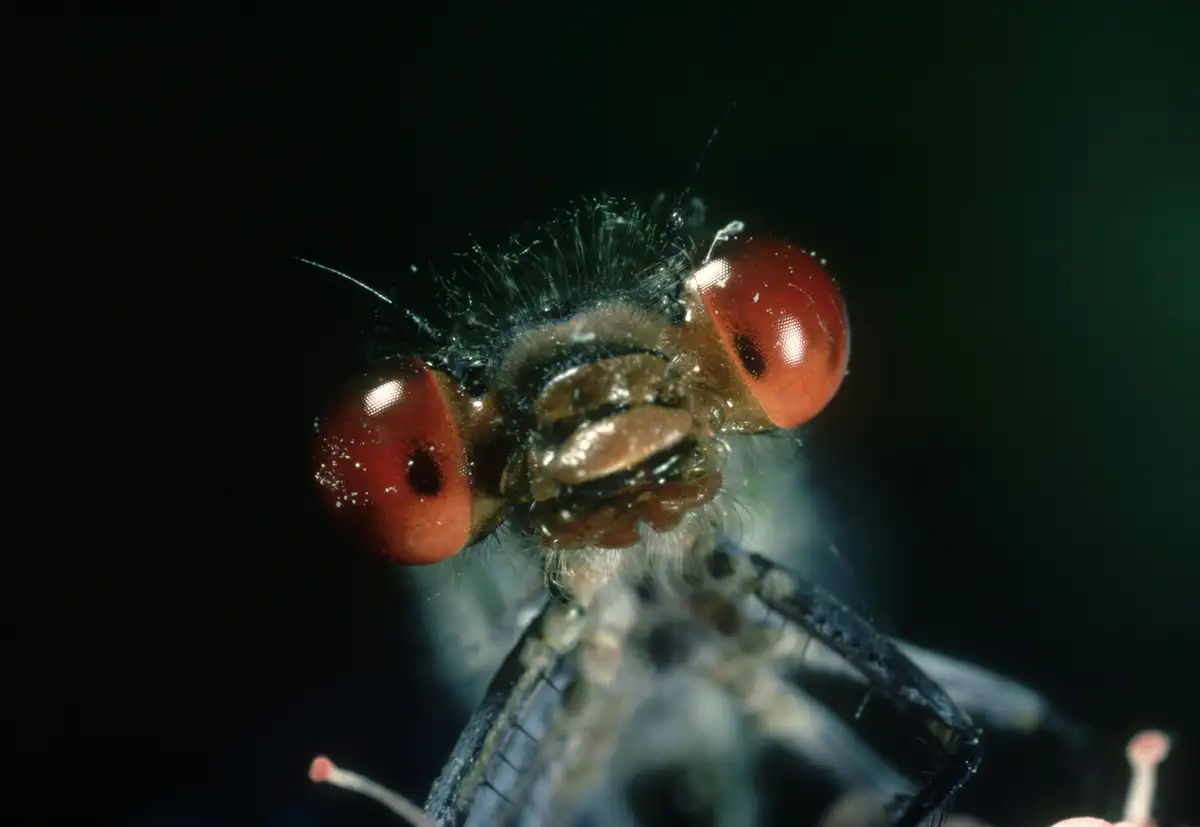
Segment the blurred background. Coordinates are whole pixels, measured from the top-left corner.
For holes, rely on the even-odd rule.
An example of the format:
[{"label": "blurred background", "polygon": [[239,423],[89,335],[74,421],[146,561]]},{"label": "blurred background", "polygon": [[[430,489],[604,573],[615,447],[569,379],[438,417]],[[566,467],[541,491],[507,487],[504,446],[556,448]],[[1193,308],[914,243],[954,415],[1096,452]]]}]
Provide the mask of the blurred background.
[{"label": "blurred background", "polygon": [[738,103],[695,181],[718,221],[741,217],[819,250],[842,281],[852,315],[854,344],[849,382],[807,436],[810,468],[829,533],[889,627],[915,642],[984,664],[1036,687],[1099,732],[1110,759],[1109,817],[1121,800],[1123,741],[1140,726],[1164,727],[1178,736],[1161,784],[1160,825],[1196,824],[1199,722],[1192,671],[1200,642],[1196,510],[1200,495],[1200,269],[1200,130],[1195,13],[1187,4],[1071,2],[999,8],[863,2],[837,5],[649,7],[622,3],[553,10],[511,4],[368,9],[334,22],[267,17],[29,19],[9,32],[18,100],[7,121],[20,146],[8,159],[15,239],[31,249],[7,261],[15,336],[10,429],[29,523],[9,549],[14,752],[31,775],[21,806],[53,822],[70,815],[135,824],[367,824],[371,805],[312,793],[304,774],[311,755],[324,751],[421,800],[464,720],[430,685],[413,609],[383,561],[358,549],[315,507],[307,452],[313,417],[362,360],[374,334],[374,300],[343,282],[290,260],[298,255],[347,271],[425,312],[435,309],[427,267],[448,270],[473,237],[490,245],[575,198],[604,192],[641,198],[682,188],[705,141],[733,100]]}]

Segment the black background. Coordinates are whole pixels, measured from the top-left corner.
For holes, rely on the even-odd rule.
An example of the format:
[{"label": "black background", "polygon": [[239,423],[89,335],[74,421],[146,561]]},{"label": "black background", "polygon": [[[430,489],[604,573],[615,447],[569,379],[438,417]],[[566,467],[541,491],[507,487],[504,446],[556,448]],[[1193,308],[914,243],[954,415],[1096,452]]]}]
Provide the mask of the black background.
[{"label": "black background", "polygon": [[1194,787],[1200,719],[1188,690],[1200,637],[1195,503],[1200,499],[1200,286],[1200,131],[1193,18],[1186,5],[1077,3],[989,11],[865,3],[789,8],[591,6],[579,9],[494,6],[419,7],[318,22],[265,16],[222,19],[45,19],[15,27],[9,49],[20,94],[5,130],[19,139],[7,175],[16,246],[9,261],[11,470],[14,540],[8,546],[16,748],[32,784],[8,804],[45,818],[129,816],[135,824],[329,824],[371,817],[368,809],[310,791],[303,773],[310,756],[326,751],[421,800],[460,723],[410,666],[420,655],[407,605],[383,562],[355,550],[314,506],[307,454],[312,415],[360,362],[375,308],[368,294],[289,259],[297,254],[343,269],[428,310],[432,285],[408,265],[446,264],[475,237],[490,244],[578,196],[676,191],[731,100],[738,101],[696,183],[717,214],[771,226],[825,254],[844,285],[855,328],[849,383],[809,436],[810,453],[832,536],[904,636],[1018,676],[1104,732],[1118,784],[1122,742],[1138,726],[1171,728],[1178,740],[1161,788],[1163,825],[1200,818]]}]

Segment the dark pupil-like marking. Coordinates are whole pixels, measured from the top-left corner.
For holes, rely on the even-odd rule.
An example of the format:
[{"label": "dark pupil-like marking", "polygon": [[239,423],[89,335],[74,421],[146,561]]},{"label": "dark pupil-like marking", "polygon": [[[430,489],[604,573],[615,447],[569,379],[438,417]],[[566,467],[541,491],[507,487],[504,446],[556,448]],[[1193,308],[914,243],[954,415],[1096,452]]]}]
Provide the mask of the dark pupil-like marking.
[{"label": "dark pupil-like marking", "polygon": [[443,484],[441,472],[435,459],[427,449],[418,449],[409,455],[407,467],[407,473],[409,488],[415,493],[422,496],[434,496],[440,493]]},{"label": "dark pupil-like marking", "polygon": [[765,355],[753,339],[745,334],[737,334],[734,339],[734,346],[738,357],[747,372],[755,379],[761,378],[767,368]]}]

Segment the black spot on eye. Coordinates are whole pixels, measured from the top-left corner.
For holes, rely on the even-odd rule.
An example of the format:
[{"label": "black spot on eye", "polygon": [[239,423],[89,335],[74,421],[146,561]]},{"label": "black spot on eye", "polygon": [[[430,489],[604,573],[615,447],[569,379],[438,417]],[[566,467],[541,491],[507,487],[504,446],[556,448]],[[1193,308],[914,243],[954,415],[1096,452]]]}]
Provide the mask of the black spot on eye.
[{"label": "black spot on eye", "polygon": [[734,339],[734,348],[738,358],[747,372],[755,379],[761,378],[767,368],[765,355],[752,338],[744,334],[737,334]]},{"label": "black spot on eye", "polygon": [[429,497],[438,495],[444,486],[441,471],[435,459],[427,449],[421,449],[409,455],[407,469],[407,476],[410,489],[416,494]]}]

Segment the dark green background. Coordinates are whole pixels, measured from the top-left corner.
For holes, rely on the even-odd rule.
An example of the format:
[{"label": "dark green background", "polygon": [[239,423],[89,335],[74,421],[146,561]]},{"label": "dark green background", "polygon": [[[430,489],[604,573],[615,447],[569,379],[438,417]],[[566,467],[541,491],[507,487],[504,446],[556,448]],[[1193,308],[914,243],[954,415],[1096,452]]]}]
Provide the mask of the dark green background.
[{"label": "dark green background", "polygon": [[429,309],[430,289],[407,265],[445,264],[475,236],[488,243],[582,194],[648,195],[681,187],[705,138],[733,99],[739,102],[695,182],[718,215],[750,219],[819,249],[843,281],[855,326],[851,379],[808,440],[832,535],[890,626],[911,638],[1017,675],[1101,729],[1114,756],[1134,726],[1172,727],[1181,741],[1164,786],[1164,825],[1198,817],[1191,787],[1200,725],[1189,688],[1200,635],[1195,507],[1200,489],[1199,325],[1200,136],[1195,15],[1187,4],[1075,3],[985,9],[863,3],[780,9],[598,5],[584,9],[420,8],[319,24],[272,18],[212,21],[42,21],[18,36],[20,99],[20,235],[38,251],[28,317],[35,387],[50,395],[72,376],[71,403],[31,412],[64,459],[36,463],[52,492],[44,549],[21,557],[46,595],[21,617],[21,735],[36,763],[120,809],[150,808],[145,824],[166,816],[318,824],[338,816],[313,807],[301,771],[312,751],[340,749],[393,772],[386,780],[419,797],[453,736],[456,719],[412,687],[402,660],[415,646],[384,565],[352,551],[311,502],[305,450],[312,415],[359,360],[373,305],[341,284],[287,261],[300,254],[346,270]]}]

